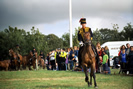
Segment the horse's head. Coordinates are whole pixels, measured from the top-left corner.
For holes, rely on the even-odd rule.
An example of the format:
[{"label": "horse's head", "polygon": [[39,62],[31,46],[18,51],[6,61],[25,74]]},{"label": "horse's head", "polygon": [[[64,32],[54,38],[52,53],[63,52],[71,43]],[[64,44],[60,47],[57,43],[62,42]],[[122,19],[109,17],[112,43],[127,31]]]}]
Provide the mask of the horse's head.
[{"label": "horse's head", "polygon": [[32,51],[31,50],[29,54],[31,58],[33,55]]},{"label": "horse's head", "polygon": [[11,55],[15,60],[17,57],[18,56],[14,53],[13,49],[10,49],[9,52],[10,57]]},{"label": "horse's head", "polygon": [[9,55],[12,56],[13,54],[13,49],[10,49],[9,51]]},{"label": "horse's head", "polygon": [[84,35],[84,40],[85,44],[89,44],[90,45],[91,44],[91,40],[90,33],[89,32],[85,32]]}]

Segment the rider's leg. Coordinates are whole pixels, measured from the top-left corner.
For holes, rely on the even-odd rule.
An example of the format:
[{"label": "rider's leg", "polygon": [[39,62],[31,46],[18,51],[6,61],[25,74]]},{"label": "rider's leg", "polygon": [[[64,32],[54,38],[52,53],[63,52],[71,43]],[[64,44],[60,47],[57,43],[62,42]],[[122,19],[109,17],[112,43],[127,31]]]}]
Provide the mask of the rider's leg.
[{"label": "rider's leg", "polygon": [[99,63],[99,56],[97,52],[96,48],[92,43],[92,48],[95,54],[96,58],[96,62]]},{"label": "rider's leg", "polygon": [[79,65],[77,66],[81,68],[82,59],[81,58],[81,51],[83,47],[82,45],[79,49],[78,54],[78,59]]},{"label": "rider's leg", "polygon": [[96,48],[92,43],[92,48],[95,54],[96,60],[96,65],[97,71],[95,72],[100,72],[99,65],[99,56],[97,52]]},{"label": "rider's leg", "polygon": [[20,62],[19,52],[18,54],[17,52],[18,61]]}]

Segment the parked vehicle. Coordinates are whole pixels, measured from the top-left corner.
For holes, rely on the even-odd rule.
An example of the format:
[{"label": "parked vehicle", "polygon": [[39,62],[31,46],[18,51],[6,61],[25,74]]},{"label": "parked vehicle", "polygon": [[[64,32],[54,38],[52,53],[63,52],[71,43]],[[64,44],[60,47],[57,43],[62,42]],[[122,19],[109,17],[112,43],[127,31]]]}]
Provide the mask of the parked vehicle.
[{"label": "parked vehicle", "polygon": [[108,46],[110,54],[110,66],[114,66],[113,62],[114,64],[114,60],[111,60],[115,57],[117,57],[120,50],[120,47],[123,45],[127,46],[125,45],[128,43],[131,45],[129,46],[133,46],[133,41],[109,41],[111,42],[106,42],[100,46],[103,47]]}]

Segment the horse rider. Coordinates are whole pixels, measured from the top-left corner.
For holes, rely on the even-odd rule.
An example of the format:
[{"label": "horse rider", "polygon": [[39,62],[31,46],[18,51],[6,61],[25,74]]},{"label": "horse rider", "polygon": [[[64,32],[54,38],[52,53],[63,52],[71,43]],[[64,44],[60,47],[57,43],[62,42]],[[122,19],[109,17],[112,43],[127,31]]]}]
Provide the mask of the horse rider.
[{"label": "horse rider", "polygon": [[[29,52],[32,52],[33,56],[33,58],[35,58],[36,49],[34,47],[32,51]],[[30,62],[31,64],[33,59],[31,57],[30,59]]]},{"label": "horse rider", "polygon": [[17,56],[18,62],[20,62],[20,48],[18,44],[17,44],[14,49],[14,53],[15,52]]},{"label": "horse rider", "polygon": [[32,53],[34,58],[35,58],[36,49],[34,48],[33,47]]},{"label": "horse rider", "polygon": [[[81,68],[82,59],[81,58],[81,51],[84,46],[84,39],[83,35],[85,32],[89,32],[91,37],[91,41],[93,38],[93,34],[90,27],[86,27],[86,18],[81,18],[80,21],[79,21],[82,26],[82,27],[83,28],[79,29],[78,34],[78,39],[80,47],[79,50],[78,54],[79,66],[77,66]],[[99,62],[99,57],[96,50],[95,46],[92,44],[91,45],[93,50],[96,57],[97,63]]]},{"label": "horse rider", "polygon": [[43,52],[44,51],[40,51],[40,55],[41,59],[45,60],[45,56]]}]

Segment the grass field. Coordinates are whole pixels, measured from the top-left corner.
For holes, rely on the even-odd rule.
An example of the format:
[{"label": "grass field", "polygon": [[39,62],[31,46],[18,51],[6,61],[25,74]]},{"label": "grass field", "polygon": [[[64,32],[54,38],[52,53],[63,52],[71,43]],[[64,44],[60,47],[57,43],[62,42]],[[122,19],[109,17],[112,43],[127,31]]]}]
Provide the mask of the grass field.
[{"label": "grass field", "polygon": [[[94,84],[90,87],[88,88],[87,83],[85,83],[84,73],[82,72],[64,71],[49,71],[45,70],[31,71],[26,70],[24,71],[0,71],[0,89],[87,89],[94,89]],[[96,77],[98,88],[99,89],[133,89],[133,76],[118,75],[118,71],[117,69],[113,69],[111,75],[97,74],[96,73]],[[114,72],[116,72],[116,75],[114,75]]]}]

